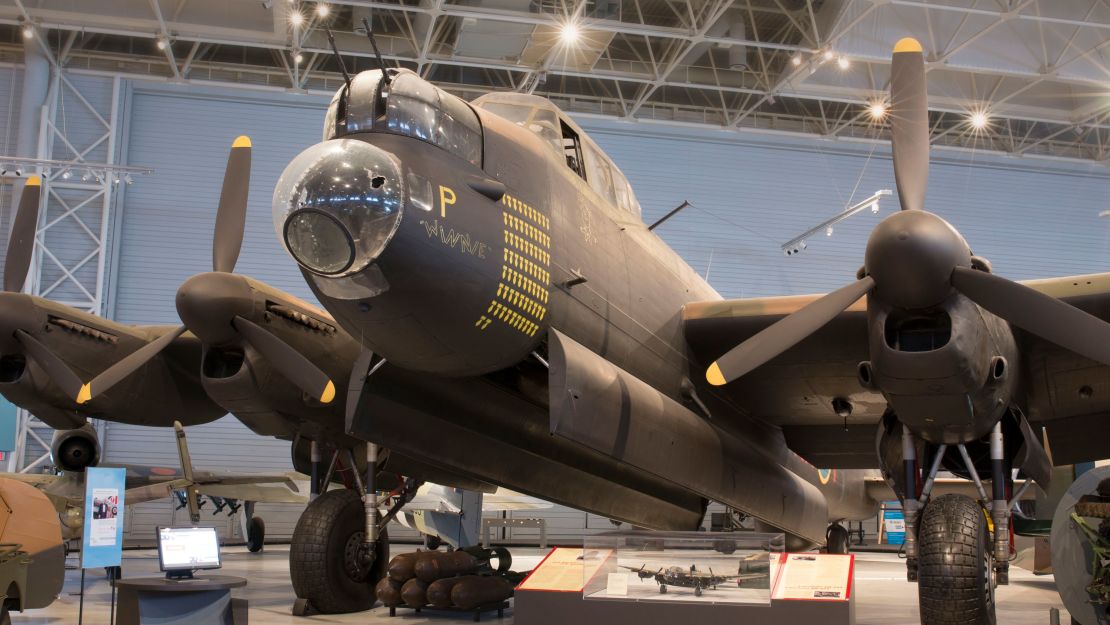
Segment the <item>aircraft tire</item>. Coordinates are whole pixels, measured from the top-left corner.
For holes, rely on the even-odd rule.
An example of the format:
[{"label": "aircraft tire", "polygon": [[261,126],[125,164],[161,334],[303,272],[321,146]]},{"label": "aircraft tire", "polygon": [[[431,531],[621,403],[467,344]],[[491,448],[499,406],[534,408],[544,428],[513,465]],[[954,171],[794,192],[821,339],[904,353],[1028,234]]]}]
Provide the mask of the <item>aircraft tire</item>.
[{"label": "aircraft tire", "polygon": [[850,550],[849,543],[849,535],[848,530],[838,523],[831,524],[826,532],[827,544],[827,553],[832,554],[844,555],[848,554]]},{"label": "aircraft tire", "polygon": [[313,608],[321,613],[351,613],[370,609],[375,601],[374,589],[379,580],[385,576],[389,559],[388,533],[382,529],[373,563],[368,569],[358,560],[359,548],[364,537],[365,512],[360,495],[351,489],[339,489],[326,492],[310,503],[301,516],[294,531],[290,548],[290,577],[297,597],[307,599]]},{"label": "aircraft tire", "polygon": [[254,553],[260,552],[264,548],[265,530],[265,524],[263,519],[253,515],[248,523],[246,544],[249,552]]},{"label": "aircraft tire", "polygon": [[924,508],[919,525],[919,578],[918,585],[921,625],[996,625],[992,549],[984,511],[977,502],[963,495],[948,494],[936,497]]}]

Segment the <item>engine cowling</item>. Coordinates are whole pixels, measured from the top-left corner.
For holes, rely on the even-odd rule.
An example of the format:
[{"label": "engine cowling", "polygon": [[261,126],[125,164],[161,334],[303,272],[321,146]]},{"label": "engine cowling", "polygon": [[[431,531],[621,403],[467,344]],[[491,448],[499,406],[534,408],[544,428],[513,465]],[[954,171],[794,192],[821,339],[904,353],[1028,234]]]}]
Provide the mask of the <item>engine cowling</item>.
[{"label": "engine cowling", "polygon": [[83,472],[89,467],[94,467],[99,464],[101,457],[101,447],[96,432],[89,423],[80,428],[68,430],[56,430],[51,445],[51,456],[54,466],[61,470],[69,472]]}]

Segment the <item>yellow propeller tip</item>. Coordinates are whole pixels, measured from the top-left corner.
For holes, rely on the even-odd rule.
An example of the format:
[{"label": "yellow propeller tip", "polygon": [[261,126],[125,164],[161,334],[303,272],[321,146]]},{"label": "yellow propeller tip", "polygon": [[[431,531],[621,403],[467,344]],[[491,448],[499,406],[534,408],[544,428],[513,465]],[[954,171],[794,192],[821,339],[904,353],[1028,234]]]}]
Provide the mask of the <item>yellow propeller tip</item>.
[{"label": "yellow propeller tip", "polygon": [[895,45],[893,51],[895,53],[909,52],[912,53],[919,53],[923,51],[923,49],[919,41],[911,37],[907,37],[899,40]]},{"label": "yellow propeller tip", "polygon": [[232,148],[248,148],[252,147],[251,139],[245,135],[237,137],[233,143]]},{"label": "yellow propeller tip", "polygon": [[714,386],[721,386],[727,383],[717,363],[715,362],[706,370],[706,378],[709,383]]},{"label": "yellow propeller tip", "polygon": [[334,398],[336,393],[334,384],[329,380],[320,398],[321,403],[327,404],[331,402]]},{"label": "yellow propeller tip", "polygon": [[87,384],[83,384],[75,401],[79,404],[84,404],[91,400],[91,388],[89,383],[85,383]]},{"label": "yellow propeller tip", "polygon": [[27,178],[26,185],[29,186],[41,186],[41,180],[40,176],[36,175],[32,175]]}]

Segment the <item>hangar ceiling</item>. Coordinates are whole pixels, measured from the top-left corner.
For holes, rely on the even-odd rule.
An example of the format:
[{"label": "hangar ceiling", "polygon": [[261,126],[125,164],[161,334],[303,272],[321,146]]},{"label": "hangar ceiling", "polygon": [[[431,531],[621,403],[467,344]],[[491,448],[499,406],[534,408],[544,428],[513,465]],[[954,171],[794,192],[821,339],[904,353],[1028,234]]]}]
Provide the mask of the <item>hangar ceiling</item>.
[{"label": "hangar ceiling", "polygon": [[[401,64],[468,98],[489,90],[517,90],[545,95],[567,110],[619,118],[836,137],[845,141],[887,139],[886,120],[874,117],[886,94],[891,44],[904,35],[916,36],[926,47],[933,144],[941,146],[1110,163],[1110,0],[371,0],[334,0],[326,4],[291,0],[0,0],[0,61],[18,62],[29,23],[37,40],[48,45],[55,62],[74,69],[120,73],[200,84],[231,83],[260,89],[329,94],[343,82],[320,23],[330,23],[349,69],[376,68],[360,20],[369,19],[388,64]],[[568,21],[581,33],[572,45],[560,36]]]}]

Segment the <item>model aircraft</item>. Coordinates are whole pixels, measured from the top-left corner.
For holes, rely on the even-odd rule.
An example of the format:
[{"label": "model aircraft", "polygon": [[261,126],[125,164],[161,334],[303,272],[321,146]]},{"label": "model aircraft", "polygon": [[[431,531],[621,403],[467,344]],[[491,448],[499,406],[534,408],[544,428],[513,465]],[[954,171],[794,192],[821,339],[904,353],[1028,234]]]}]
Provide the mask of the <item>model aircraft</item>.
[{"label": "model aircraft", "polygon": [[[739,376],[725,357],[709,380],[699,373],[729,345],[751,337],[813,298],[725,301],[643,224],[635,197],[620,171],[571,119],[543,97],[493,93],[467,104],[407,71],[383,67],[347,78],[325,118],[325,139],[291,161],[274,194],[274,227],[328,314],[232,273],[245,219],[245,174],[230,166],[223,197],[218,220],[213,272],[187,281],[177,299],[185,330],[123,365],[94,371],[87,396],[96,403],[98,385],[126,381],[183,337],[202,340],[202,385],[238,415],[258,432],[302,439],[312,466],[323,466],[321,447],[334,449],[329,467],[344,468],[350,488],[328,491],[309,505],[293,538],[294,589],[323,612],[365,609],[385,561],[377,494],[390,478],[379,469],[385,457],[411,459],[413,476],[424,468],[478,484],[499,485],[644,527],[691,530],[699,524],[708,500],[717,500],[787,534],[791,550],[824,543],[829,522],[874,514],[861,468],[883,468],[893,484],[923,484],[905,501],[929,500],[931,467],[948,466],[976,478],[990,468],[990,443],[981,441],[1003,414],[994,465],[1014,466],[1042,484],[1048,460],[1028,423],[1046,423],[1059,461],[1106,456],[1105,400],[1085,390],[1105,378],[1106,317],[1110,275],[1051,281],[1021,287],[1026,301],[1056,303],[1015,324],[1039,329],[1051,318],[1086,337],[1085,346],[1057,333],[1048,343],[996,321],[964,334],[977,309],[953,309],[947,335],[940,316],[919,315],[913,285],[932,294],[937,281],[949,228],[930,229],[938,246],[877,247],[868,277],[786,325],[829,320],[828,331],[775,352],[728,388],[710,384]],[[901,200],[914,197],[927,159],[927,140],[908,150],[902,118],[919,128],[924,98],[906,98],[902,88],[924,80],[898,78],[913,50],[895,53],[894,134],[899,173]],[[960,377],[929,379],[953,360],[1003,401],[989,410],[979,394],[961,404]],[[872,287],[876,313],[885,312],[872,343],[863,306],[845,309]],[[969,252],[957,285],[964,292],[998,281],[984,270],[971,275]],[[1002,528],[1011,495],[1005,475],[995,481],[995,527]],[[937,498],[922,522],[943,523],[944,502],[967,506],[968,499]],[[920,587],[938,614],[961,601]],[[347,544],[358,535],[362,546],[340,558],[308,557]],[[963,441],[970,472],[939,447]],[[937,366],[898,366],[921,353],[939,360]],[[878,308],[887,291],[908,308]],[[230,393],[231,387],[255,389],[248,402]],[[921,101],[918,115],[903,115],[906,101]],[[934,459],[918,480],[917,457]],[[1102,317],[1075,317],[1071,303]],[[888,317],[894,346],[883,350]],[[928,352],[909,351],[923,344],[948,346]],[[877,425],[883,434],[879,458],[874,453]],[[253,403],[261,396],[282,399],[279,405]],[[993,574],[986,557],[975,576]],[[980,611],[957,622],[979,623]],[[836,468],[836,478],[813,467]]]},{"label": "model aircraft", "polygon": [[694,563],[688,569],[679,566],[661,567],[655,571],[647,570],[645,564],[638,568],[623,565],[619,567],[635,572],[641,580],[652,579],[658,584],[660,594],[666,594],[668,586],[694,588],[694,595],[700,597],[706,589],[716,590],[718,586],[734,580],[739,587],[745,580],[764,579],[769,579],[769,573],[745,573],[739,572],[735,575],[716,575],[710,567],[707,572],[699,571]]}]

